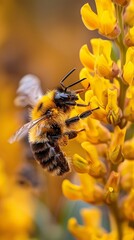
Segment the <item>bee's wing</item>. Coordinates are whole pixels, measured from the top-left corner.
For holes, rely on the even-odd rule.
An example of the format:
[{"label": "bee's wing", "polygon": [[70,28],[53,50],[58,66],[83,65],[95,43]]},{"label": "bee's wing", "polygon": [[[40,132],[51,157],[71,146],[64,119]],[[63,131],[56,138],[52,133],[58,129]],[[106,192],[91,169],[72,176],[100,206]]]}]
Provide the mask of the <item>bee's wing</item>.
[{"label": "bee's wing", "polygon": [[23,106],[23,107],[28,105],[32,106],[36,106],[35,105],[39,98],[41,98],[43,94],[40,83],[40,81],[36,76],[29,74],[25,76],[20,80],[19,86],[17,92],[18,95],[15,100],[15,104],[18,106]]},{"label": "bee's wing", "polygon": [[25,124],[17,131],[16,131],[14,135],[13,134],[9,140],[10,145],[11,144],[15,142],[15,141],[19,141],[20,140],[27,135],[28,131],[39,122],[45,119],[46,117],[47,116],[43,116],[39,118],[39,119],[31,121]]}]

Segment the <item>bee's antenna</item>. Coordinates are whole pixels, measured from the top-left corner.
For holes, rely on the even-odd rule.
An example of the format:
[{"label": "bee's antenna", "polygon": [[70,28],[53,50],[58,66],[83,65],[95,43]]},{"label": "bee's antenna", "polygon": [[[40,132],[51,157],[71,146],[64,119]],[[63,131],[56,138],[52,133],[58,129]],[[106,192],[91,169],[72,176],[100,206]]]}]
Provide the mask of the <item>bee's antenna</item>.
[{"label": "bee's antenna", "polygon": [[82,78],[84,79],[81,79],[66,87],[65,88],[65,92],[66,92],[68,88],[73,86],[81,82],[87,78]]},{"label": "bee's antenna", "polygon": [[[66,89],[65,85],[63,83],[67,77],[71,75],[76,69],[77,68],[74,68],[66,74],[60,82],[61,86]],[[67,86],[67,88],[68,88],[68,87]]]}]

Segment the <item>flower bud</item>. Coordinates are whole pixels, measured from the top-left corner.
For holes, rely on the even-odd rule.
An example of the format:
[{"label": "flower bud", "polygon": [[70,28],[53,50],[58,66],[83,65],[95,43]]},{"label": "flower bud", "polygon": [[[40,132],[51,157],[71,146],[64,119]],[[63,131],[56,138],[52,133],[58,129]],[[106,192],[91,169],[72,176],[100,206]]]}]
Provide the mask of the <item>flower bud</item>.
[{"label": "flower bud", "polygon": [[81,173],[88,173],[90,168],[89,162],[88,161],[77,154],[76,153],[73,157],[73,165],[76,172]]},{"label": "flower bud", "polygon": [[105,186],[104,200],[105,200],[107,204],[111,204],[111,203],[116,201],[118,196],[119,184],[119,177],[120,179],[119,175],[120,177],[119,173],[113,171],[113,173],[112,171],[107,182]]},{"label": "flower bud", "polygon": [[106,168],[104,164],[100,161],[97,151],[94,145],[93,145],[88,142],[83,142],[82,145],[83,149],[85,149],[87,154],[87,159],[90,165],[89,174],[94,177],[98,178],[99,177],[103,177],[106,172]]},{"label": "flower bud", "polygon": [[117,89],[108,89],[108,103],[106,107],[107,117],[108,122],[111,124],[116,125],[120,122],[122,115],[121,109],[118,107],[117,102]]},{"label": "flower bud", "polygon": [[112,136],[112,140],[108,151],[108,157],[110,161],[114,164],[117,164],[121,162],[124,158],[122,152],[122,144],[123,146],[126,130],[126,128],[122,129],[120,129],[117,125],[114,130],[114,132]]}]

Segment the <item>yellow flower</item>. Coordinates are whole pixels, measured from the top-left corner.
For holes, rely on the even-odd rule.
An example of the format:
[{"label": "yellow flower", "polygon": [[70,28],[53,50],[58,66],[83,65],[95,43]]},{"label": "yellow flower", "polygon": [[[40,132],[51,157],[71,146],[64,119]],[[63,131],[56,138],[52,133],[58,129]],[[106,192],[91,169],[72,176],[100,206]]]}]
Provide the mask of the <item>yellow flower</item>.
[{"label": "yellow flower", "polygon": [[129,194],[125,197],[124,198],[122,201],[120,206],[122,210],[122,212],[125,218],[130,221],[134,222],[134,188],[132,188]]},{"label": "yellow flower", "polygon": [[122,151],[123,154],[125,159],[134,160],[134,136],[133,138],[129,140],[124,142],[123,146]]},{"label": "yellow flower", "polygon": [[96,0],[96,4],[97,14],[94,13],[88,3],[84,5],[81,9],[81,11],[82,19],[85,25],[89,30],[93,30],[98,29],[99,33],[110,38],[114,38],[118,36],[120,32],[116,20],[114,4],[110,1],[112,0],[100,0],[102,1]]},{"label": "yellow flower", "polygon": [[134,47],[129,47],[126,53],[126,60],[125,64],[123,68],[123,78],[125,82],[131,86],[132,85],[134,85]]},{"label": "yellow flower", "polygon": [[87,159],[89,163],[90,167],[89,171],[90,175],[96,177],[100,177],[104,176],[105,172],[106,174],[106,169],[104,164],[100,161],[97,151],[97,150],[94,145],[93,145],[88,142],[84,142],[81,144],[84,150],[85,150],[87,155]]},{"label": "yellow flower", "polygon": [[125,223],[124,221],[122,225],[123,233],[123,240],[133,240],[134,238],[134,232],[133,227],[129,226],[130,225],[126,220]]},{"label": "yellow flower", "polygon": [[[96,0],[96,13],[93,12],[89,4],[85,4],[81,9],[82,20],[89,30],[93,30],[98,29],[98,32],[108,38],[114,38],[113,42],[108,40],[96,39],[90,39],[92,50],[91,52],[86,44],[80,49],[80,57],[83,67],[80,73],[80,79],[87,78],[82,83],[86,94],[77,100],[81,103],[86,104],[85,110],[92,111],[90,110],[95,109],[89,118],[80,120],[78,127],[85,130],[78,135],[76,140],[80,143],[84,152],[74,154],[72,161],[72,165],[75,172],[79,173],[80,182],[79,186],[73,184],[66,180],[63,183],[63,193],[70,199],[80,199],[91,204],[100,204],[107,205],[110,225],[110,231],[108,234],[98,223],[98,219],[95,212],[90,219],[90,211],[85,210],[81,213],[84,225],[79,225],[74,218],[70,219],[68,226],[72,234],[79,240],[89,240],[87,239],[97,240],[101,239],[106,240],[127,240],[127,236],[132,240],[132,230],[131,225],[134,220],[134,139],[130,130],[133,131],[134,113],[134,17],[134,0]],[[80,114],[84,109],[77,106],[75,108],[76,113]],[[94,216],[96,219],[96,225],[93,224]],[[101,218],[101,215],[97,215]]]},{"label": "yellow flower", "polygon": [[73,184],[68,180],[64,180],[62,185],[62,189],[65,196],[70,199],[73,200],[82,200],[89,203],[93,203],[98,204],[102,203],[103,199],[103,189],[99,186],[96,183],[95,179],[93,179],[90,175],[85,173],[86,174],[79,174],[79,176],[81,184],[80,186]]},{"label": "yellow flower", "polygon": [[6,174],[4,170],[4,164],[2,159],[0,159],[0,198],[5,196],[8,192],[9,188],[8,190],[8,179]]},{"label": "yellow flower", "polygon": [[133,187],[134,189],[134,161],[125,160],[125,161],[120,164],[118,170],[118,171],[120,174],[121,178],[120,180],[121,188],[127,192],[131,190]]},{"label": "yellow flower", "polygon": [[81,214],[84,225],[79,225],[76,219],[75,218],[71,218],[68,223],[68,228],[69,230],[75,237],[76,238],[80,240],[90,240],[88,239],[97,240],[117,240],[117,236],[115,232],[114,231],[109,233],[108,233],[101,227],[101,223],[100,220],[102,216],[101,215],[101,211],[100,213],[99,209],[93,208],[95,209],[83,209],[81,210]]},{"label": "yellow flower", "polygon": [[124,17],[126,23],[131,27],[133,27],[134,25],[134,13],[133,15],[134,11],[134,0],[130,0],[130,2],[127,8],[126,9]]},{"label": "yellow flower", "polygon": [[93,72],[102,76],[106,78],[112,79],[118,75],[118,68],[116,64],[112,61],[111,57],[111,53],[112,47],[111,42],[107,40],[103,40],[99,38],[97,39],[92,39],[91,42],[92,48],[93,50],[93,54],[90,52],[87,46],[87,45],[82,46],[82,47],[80,50],[80,59],[83,65],[88,68],[89,72]]}]

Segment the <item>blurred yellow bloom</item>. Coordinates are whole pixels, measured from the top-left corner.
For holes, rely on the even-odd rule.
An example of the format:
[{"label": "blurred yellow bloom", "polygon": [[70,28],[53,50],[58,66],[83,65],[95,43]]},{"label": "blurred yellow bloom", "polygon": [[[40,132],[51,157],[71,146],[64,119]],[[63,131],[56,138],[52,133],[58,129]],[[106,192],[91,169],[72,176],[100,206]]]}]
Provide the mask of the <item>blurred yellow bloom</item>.
[{"label": "blurred yellow bloom", "polygon": [[124,142],[123,146],[122,151],[123,154],[125,159],[134,160],[134,136],[133,138],[129,140]]},{"label": "blurred yellow bloom", "polygon": [[97,209],[82,209],[81,212],[81,214],[84,225],[79,225],[76,219],[75,218],[71,218],[68,223],[68,228],[70,231],[77,239],[82,240],[90,240],[88,239],[95,240],[117,240],[117,236],[115,232],[113,232],[107,233],[101,226],[101,221],[100,223],[101,216],[101,212]]},{"label": "blurred yellow bloom", "polygon": [[31,192],[29,189],[23,188],[21,188],[10,176],[11,180],[7,175],[4,169],[4,166],[2,160],[0,162],[0,186],[1,184],[0,193],[0,238],[4,240],[12,239],[16,239],[29,240],[29,234],[31,230],[32,232],[33,226],[33,216],[35,207],[33,203]]},{"label": "blurred yellow bloom", "polygon": [[81,9],[81,11],[82,19],[85,25],[89,30],[93,30],[98,29],[99,33],[110,38],[114,38],[117,37],[120,31],[117,24],[116,20],[115,11],[114,5],[111,0],[100,0],[102,1],[96,0],[96,4],[97,14],[94,13],[88,3],[84,5]]},{"label": "blurred yellow bloom", "polygon": [[134,222],[134,188],[132,188],[129,194],[125,197],[124,198],[121,203],[120,206],[122,210],[122,212],[125,218],[130,221]]},{"label": "blurred yellow bloom", "polygon": [[2,159],[0,159],[0,198],[5,196],[8,192],[9,188],[8,190],[8,181],[7,176],[4,169],[4,164]]},{"label": "blurred yellow bloom", "polygon": [[118,169],[118,173],[119,172],[121,177],[120,180],[121,188],[126,191],[128,192],[129,191],[134,188],[134,161],[125,160],[125,161],[120,164]]},{"label": "blurred yellow bloom", "polygon": [[133,240],[134,238],[134,231],[132,227],[131,228],[126,220],[122,225],[123,233],[123,240]]}]

